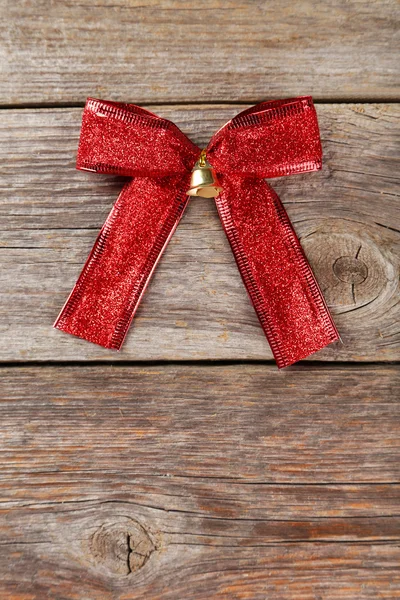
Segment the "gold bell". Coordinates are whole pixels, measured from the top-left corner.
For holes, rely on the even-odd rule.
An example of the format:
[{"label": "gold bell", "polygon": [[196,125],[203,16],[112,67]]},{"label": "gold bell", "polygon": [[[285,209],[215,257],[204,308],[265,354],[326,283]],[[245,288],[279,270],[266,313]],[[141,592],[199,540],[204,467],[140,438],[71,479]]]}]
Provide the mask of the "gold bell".
[{"label": "gold bell", "polygon": [[214,170],[206,158],[206,151],[203,149],[200,156],[193,169],[191,176],[190,187],[186,195],[208,198],[216,197],[222,190],[222,188],[218,180]]}]

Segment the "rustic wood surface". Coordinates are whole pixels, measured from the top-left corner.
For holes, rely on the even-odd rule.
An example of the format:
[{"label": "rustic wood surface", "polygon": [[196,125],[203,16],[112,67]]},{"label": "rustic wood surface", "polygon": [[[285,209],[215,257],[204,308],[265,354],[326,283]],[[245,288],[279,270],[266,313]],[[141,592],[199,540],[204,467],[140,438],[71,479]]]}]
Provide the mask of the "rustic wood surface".
[{"label": "rustic wood surface", "polygon": [[[0,356],[4,361],[49,360],[271,359],[272,355],[242,282],[212,199],[196,199],[192,201],[158,268],[135,318],[122,353],[117,353],[53,330],[51,326],[74,284],[100,228],[123,184],[123,179],[79,172],[74,167],[82,109],[5,110],[0,116],[0,169],[3,173],[1,215],[3,267],[1,279],[0,327],[14,342],[0,347]],[[400,300],[398,278],[400,258],[400,228],[396,223],[399,195],[400,104],[384,105],[317,105],[325,153],[325,163],[322,172],[281,178],[272,182],[287,208],[330,306],[343,340],[312,356],[312,360],[393,361],[400,357]],[[241,107],[202,106],[194,107],[161,107],[158,113],[173,120],[199,145],[205,145],[213,132],[236,113]]]},{"label": "rustic wood surface", "polygon": [[394,366],[299,366],[280,372],[267,365],[137,367],[112,365],[91,367],[8,368],[3,370],[2,469],[0,481],[3,520],[0,561],[5,597],[106,598],[280,598],[311,599],[400,598],[400,521],[397,513],[400,499],[399,470],[400,407],[394,396],[400,384],[400,371]]},{"label": "rustic wood surface", "polygon": [[[400,600],[400,393],[399,258],[400,252],[399,185],[399,3],[395,0],[270,1],[202,2],[99,0],[95,3],[0,0],[0,433],[0,600]],[[177,123],[198,145],[204,146],[214,131],[246,106],[262,100],[311,93],[316,101],[324,153],[323,171],[271,181],[287,208],[340,330],[342,340],[302,363],[278,372],[242,283],[211,199],[192,201],[152,280],[121,353],[114,353],[51,329],[52,324],[77,277],[100,228],[125,180],[75,171],[75,160],[82,109],[87,96],[140,103]]]},{"label": "rustic wood surface", "polygon": [[0,37],[2,41],[1,59],[3,75],[0,79],[0,100],[1,104],[81,102],[88,95],[139,102],[238,101],[253,102],[270,97],[285,97],[309,93],[320,99],[397,99],[400,69],[398,57],[400,9],[397,0],[332,0],[328,2],[277,0],[202,0],[198,2],[141,0],[99,0],[95,3],[1,0]]}]

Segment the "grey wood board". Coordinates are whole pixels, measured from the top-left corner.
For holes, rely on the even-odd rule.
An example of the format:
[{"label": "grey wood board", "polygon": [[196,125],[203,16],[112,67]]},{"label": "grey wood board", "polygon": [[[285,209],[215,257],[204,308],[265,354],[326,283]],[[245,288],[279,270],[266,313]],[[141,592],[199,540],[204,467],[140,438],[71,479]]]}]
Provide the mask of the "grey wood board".
[{"label": "grey wood board", "polygon": [[[53,360],[269,359],[272,355],[243,285],[212,200],[192,201],[163,257],[136,316],[122,352],[114,353],[52,329],[52,325],[77,278],[100,228],[123,184],[123,178],[77,172],[74,167],[82,109],[32,110],[4,110],[0,115],[1,268],[0,329],[4,342],[0,348],[0,358],[7,361]],[[281,178],[271,182],[285,204],[323,290],[343,340],[312,356],[312,360],[388,361],[399,358],[399,214],[398,209],[399,105],[327,105],[317,105],[324,151],[324,166],[321,172]],[[236,106],[199,106],[149,107],[175,122],[200,146],[204,146],[214,131],[243,107]]]},{"label": "grey wood board", "polygon": [[[31,597],[126,600],[143,598],[160,599],[191,598],[262,599],[266,597],[305,600],[324,597],[343,600],[374,598],[394,599],[400,597],[398,522],[394,519],[361,520],[357,529],[354,520],[344,524],[328,519],[306,523],[275,523],[268,520],[200,519],[197,526],[204,534],[196,533],[195,519],[186,514],[168,513],[158,516],[158,510],[138,510],[131,502],[104,502],[30,507],[7,512],[7,523],[0,563],[4,575],[0,586],[5,598],[21,599]],[[309,534],[311,539],[295,539]],[[318,539],[319,530],[326,538]],[[284,539],[276,536],[277,528]],[[383,538],[389,530],[389,539]],[[15,540],[15,529],[19,534]]]},{"label": "grey wood board", "polygon": [[2,369],[2,467],[15,476],[20,468],[27,474],[53,471],[75,473],[87,471],[101,473],[109,470],[120,473],[230,478],[293,483],[339,482],[388,483],[399,480],[399,385],[400,371],[397,366],[340,366],[307,365],[279,371],[273,365],[189,366],[126,366],[112,365],[66,367],[11,367]]},{"label": "grey wood board", "polygon": [[268,365],[168,365],[146,366],[101,365],[73,367],[3,367],[1,372],[0,455],[3,466],[0,481],[2,519],[0,530],[0,597],[17,599],[42,597],[74,599],[198,598],[307,599],[324,598],[345,600],[400,597],[399,546],[399,392],[400,372],[396,366],[299,366],[280,372]]},{"label": "grey wood board", "polygon": [[287,0],[226,2],[207,0],[201,2],[101,0],[95,4],[74,2],[53,3],[45,0],[12,2],[1,0],[0,46],[0,102],[4,105],[30,103],[81,103],[88,94],[110,99],[137,102],[243,101],[248,102],[308,93],[320,99],[398,99],[399,61],[398,62],[400,5],[394,0],[336,0],[316,4],[313,0],[294,3]]}]

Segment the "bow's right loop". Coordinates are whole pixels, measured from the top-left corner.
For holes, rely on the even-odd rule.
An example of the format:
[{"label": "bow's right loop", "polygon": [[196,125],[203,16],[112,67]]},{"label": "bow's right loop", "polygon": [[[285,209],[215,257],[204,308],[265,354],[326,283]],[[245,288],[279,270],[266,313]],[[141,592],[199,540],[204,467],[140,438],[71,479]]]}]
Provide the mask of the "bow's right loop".
[{"label": "bow's right loop", "polygon": [[322,152],[317,117],[311,96],[291,99],[262,103],[240,113],[213,135],[207,148],[207,157],[217,172],[235,174],[246,177],[270,178],[322,169]]}]

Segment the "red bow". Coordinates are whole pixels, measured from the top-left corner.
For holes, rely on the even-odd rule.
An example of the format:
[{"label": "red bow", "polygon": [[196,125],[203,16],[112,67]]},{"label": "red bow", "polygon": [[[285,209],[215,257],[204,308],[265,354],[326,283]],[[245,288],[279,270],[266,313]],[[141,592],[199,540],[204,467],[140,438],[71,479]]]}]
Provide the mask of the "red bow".
[{"label": "red bow", "polygon": [[[219,214],[242,277],[279,367],[285,367],[324,347],[339,337],[320,290],[281,201],[263,179],[321,169],[321,148],[317,118],[311,96],[292,99],[261,103],[240,113],[214,134],[206,150],[206,158],[216,171],[223,190],[215,199]],[[187,206],[190,174],[201,151],[171,122],[135,105],[88,99],[84,111],[77,161],[77,169],[106,173],[113,173],[130,177],[104,224],[82,272],[55,324],[57,328],[108,348],[119,349],[153,271]]]}]

